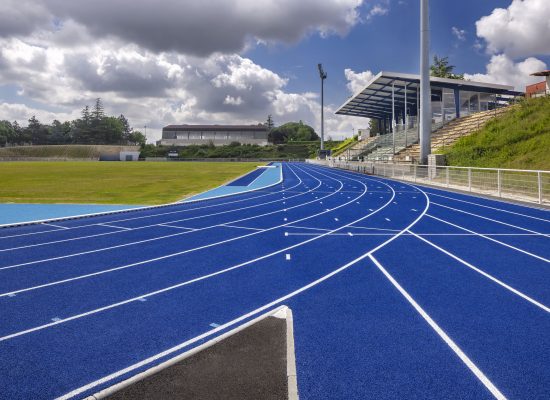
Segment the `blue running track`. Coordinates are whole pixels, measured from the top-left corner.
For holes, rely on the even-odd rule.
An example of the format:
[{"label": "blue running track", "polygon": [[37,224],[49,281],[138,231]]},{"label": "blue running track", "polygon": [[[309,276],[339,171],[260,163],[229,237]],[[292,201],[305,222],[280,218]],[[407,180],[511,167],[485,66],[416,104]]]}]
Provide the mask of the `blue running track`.
[{"label": "blue running track", "polygon": [[550,211],[302,163],[283,163],[283,182],[267,188],[216,199],[79,219],[0,229],[0,399],[83,398],[191,349],[284,304],[292,309],[299,395],[301,399],[550,399]]}]

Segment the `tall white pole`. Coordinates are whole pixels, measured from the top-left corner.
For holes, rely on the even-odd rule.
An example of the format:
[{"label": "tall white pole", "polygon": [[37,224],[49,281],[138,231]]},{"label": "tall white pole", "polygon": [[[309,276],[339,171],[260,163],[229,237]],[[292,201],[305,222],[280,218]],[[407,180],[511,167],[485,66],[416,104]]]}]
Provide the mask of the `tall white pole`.
[{"label": "tall white pole", "polygon": [[392,102],[392,121],[391,125],[392,135],[392,148],[393,146],[392,154],[395,155],[395,130],[396,126],[395,121],[395,88],[393,82],[392,84],[392,98],[391,96]]},{"label": "tall white pole", "polygon": [[320,149],[324,151],[324,80],[322,76],[321,78],[321,138]]},{"label": "tall white pole", "polygon": [[432,117],[431,106],[431,99],[430,78],[429,74],[430,70],[429,61],[429,7],[428,0],[420,0],[421,15],[420,40],[420,73],[421,77],[420,100],[420,164],[427,164],[427,158],[431,151],[431,145],[430,141],[431,133],[431,121]]}]

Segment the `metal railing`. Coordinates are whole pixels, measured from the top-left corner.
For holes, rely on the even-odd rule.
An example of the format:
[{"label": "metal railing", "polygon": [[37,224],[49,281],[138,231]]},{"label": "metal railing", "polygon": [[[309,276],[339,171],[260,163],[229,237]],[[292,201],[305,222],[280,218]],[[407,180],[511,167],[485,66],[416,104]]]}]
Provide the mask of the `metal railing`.
[{"label": "metal railing", "polygon": [[541,204],[550,204],[550,171],[482,168],[468,167],[442,166],[364,162],[307,160],[307,162],[369,174],[381,176],[417,183],[443,187],[503,198],[523,201],[534,202]]}]

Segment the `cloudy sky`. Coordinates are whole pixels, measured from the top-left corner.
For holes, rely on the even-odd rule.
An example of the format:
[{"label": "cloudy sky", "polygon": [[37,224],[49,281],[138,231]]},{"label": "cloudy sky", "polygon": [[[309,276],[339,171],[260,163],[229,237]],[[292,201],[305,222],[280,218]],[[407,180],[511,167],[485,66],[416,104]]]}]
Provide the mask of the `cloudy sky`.
[{"label": "cloudy sky", "polygon": [[[277,124],[300,119],[318,128],[320,108],[317,63],[322,62],[328,73],[325,89],[325,112],[327,133],[332,136],[351,135],[352,130],[365,127],[365,119],[335,116],[333,111],[380,70],[418,73],[418,38],[419,0],[209,0],[1,0],[0,5],[0,120],[16,120],[24,125],[32,114],[44,122],[77,118],[82,107],[101,97],[109,114],[125,114],[135,128],[142,129],[146,124],[149,141],[159,138],[162,126],[174,123],[263,123],[270,113]],[[550,0],[430,0],[432,53],[448,57],[458,73],[466,73],[469,79],[510,84],[521,90],[534,79],[528,74],[550,67]]]}]

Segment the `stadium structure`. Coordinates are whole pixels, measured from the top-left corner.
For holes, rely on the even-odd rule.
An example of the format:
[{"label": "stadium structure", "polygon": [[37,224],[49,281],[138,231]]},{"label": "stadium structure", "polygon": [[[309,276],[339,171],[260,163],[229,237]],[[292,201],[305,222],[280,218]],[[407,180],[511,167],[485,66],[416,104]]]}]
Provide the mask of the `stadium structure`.
[{"label": "stadium structure", "polygon": [[[366,144],[365,148],[357,149],[352,156],[356,158],[378,160],[382,154],[385,160],[391,160],[395,154],[419,142],[420,86],[420,75],[381,71],[363,89],[349,99],[337,110],[336,114],[376,119],[379,129],[378,136]],[[430,77],[431,99],[431,127],[432,133],[455,119],[477,113],[496,109],[507,106],[518,96],[523,96],[522,92],[515,91],[512,86],[482,82],[434,77]]]},{"label": "stadium structure", "polygon": [[259,124],[257,125],[169,125],[163,128],[162,133],[162,138],[156,145],[177,146],[197,145],[213,143],[216,146],[227,145],[233,142],[238,142],[242,144],[268,145],[268,134],[269,130],[267,126]]},{"label": "stadium structure", "polygon": [[541,97],[546,95],[550,95],[550,70],[546,70],[531,74],[531,76],[545,77],[545,80],[528,86],[526,88],[526,97],[530,98],[533,97]]}]

